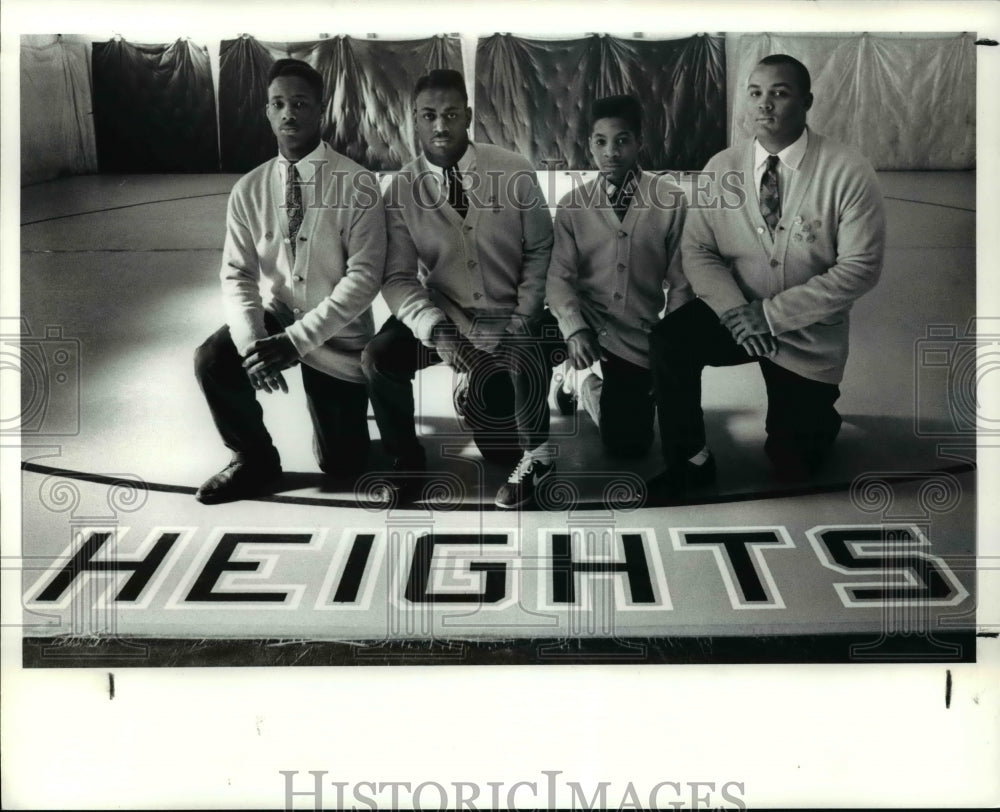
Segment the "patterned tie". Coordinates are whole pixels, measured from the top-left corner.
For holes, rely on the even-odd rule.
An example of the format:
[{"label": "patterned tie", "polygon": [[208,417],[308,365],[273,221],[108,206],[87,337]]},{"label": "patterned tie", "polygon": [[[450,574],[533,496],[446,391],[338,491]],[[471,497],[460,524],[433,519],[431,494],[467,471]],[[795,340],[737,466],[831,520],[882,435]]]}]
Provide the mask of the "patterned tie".
[{"label": "patterned tie", "polygon": [[779,159],[777,155],[768,155],[767,165],[761,179],[759,198],[759,208],[772,237],[781,215],[781,205],[777,167]]},{"label": "patterned tie", "polygon": [[288,234],[290,242],[293,262],[295,258],[297,236],[303,220],[301,189],[299,178],[295,164],[290,164],[288,172],[286,190],[285,207],[288,213]]},{"label": "patterned tie", "polygon": [[445,170],[445,175],[447,187],[448,202],[459,215],[464,219],[468,211],[468,203],[466,194],[462,182],[462,175],[458,170],[457,165],[453,165]]}]

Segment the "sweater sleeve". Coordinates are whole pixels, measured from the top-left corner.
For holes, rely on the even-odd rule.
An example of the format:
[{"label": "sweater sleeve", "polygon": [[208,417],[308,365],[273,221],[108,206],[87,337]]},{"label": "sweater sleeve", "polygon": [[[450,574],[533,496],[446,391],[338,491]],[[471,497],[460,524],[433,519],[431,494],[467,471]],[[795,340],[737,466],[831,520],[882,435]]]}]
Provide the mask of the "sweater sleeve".
[{"label": "sweater sleeve", "polygon": [[518,303],[514,311],[514,320],[534,321],[541,317],[546,293],[546,278],[550,262],[553,244],[553,233],[552,218],[534,172],[527,164],[525,168],[517,170],[517,191],[513,204],[521,206],[522,246],[522,258],[521,278],[518,288]]},{"label": "sweater sleeve", "polygon": [[301,356],[308,354],[344,329],[368,308],[380,288],[384,272],[386,248],[385,223],[385,211],[376,176],[368,171],[357,174],[349,212],[348,233],[345,240],[346,266],[344,274],[329,295],[285,331]]},{"label": "sweater sleeve", "polygon": [[571,215],[561,202],[556,214],[554,230],[554,243],[546,283],[546,298],[550,309],[558,321],[562,334],[566,339],[589,326],[582,315],[578,287],[578,278],[579,256],[575,238]]},{"label": "sweater sleeve", "polygon": [[833,316],[848,307],[877,283],[882,268],[885,243],[885,222],[882,196],[873,170],[865,163],[854,162],[846,167],[842,177],[835,180],[838,218],[836,264],[802,284],[791,287],[764,302],[764,312],[775,335],[805,327]]},{"label": "sweater sleeve", "polygon": [[[666,274],[667,290],[666,312],[671,312],[693,299],[694,295],[689,282],[684,273],[682,255],[681,242],[687,216],[687,206],[678,206],[673,213],[673,221],[666,237],[666,255],[668,259],[668,265]],[[684,200],[683,196],[678,195],[678,200]]]},{"label": "sweater sleeve", "polygon": [[[720,316],[730,309],[748,304],[734,277],[731,264],[720,254],[713,227],[713,219],[724,214],[715,207],[695,205],[688,212],[681,242],[682,265],[684,275],[689,282],[693,292]],[[707,200],[720,200],[722,194],[717,176],[721,172],[718,164],[713,158],[706,166],[704,171],[709,179],[707,186]]]},{"label": "sweater sleeve", "polygon": [[260,288],[260,262],[246,215],[243,186],[237,186],[230,195],[227,208],[226,232],[220,273],[224,313],[232,339],[240,355],[245,356],[253,342],[267,336],[267,331],[264,325],[264,311]]},{"label": "sweater sleeve", "polygon": [[404,218],[400,195],[404,193],[401,182],[406,169],[393,180],[389,196],[390,203],[386,208],[387,247],[385,273],[382,294],[392,313],[409,328],[420,341],[429,346],[431,333],[435,324],[446,319],[445,313],[433,304],[426,289],[418,277],[418,256],[415,243]]}]

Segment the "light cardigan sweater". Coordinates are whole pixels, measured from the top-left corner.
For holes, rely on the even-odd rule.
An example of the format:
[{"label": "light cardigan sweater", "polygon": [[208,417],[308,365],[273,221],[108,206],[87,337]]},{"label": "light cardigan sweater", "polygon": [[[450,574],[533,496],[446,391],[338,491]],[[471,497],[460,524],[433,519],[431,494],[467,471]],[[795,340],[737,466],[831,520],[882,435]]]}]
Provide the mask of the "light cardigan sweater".
[{"label": "light cardigan sweater", "polygon": [[883,263],[885,228],[882,196],[872,166],[856,151],[809,130],[808,147],[787,197],[782,195],[782,215],[772,240],[759,209],[757,195],[753,187],[753,142],[721,151],[708,162],[694,205],[690,208],[682,242],[683,268],[695,292],[719,315],[754,300],[762,300],[765,315],[780,347],[773,362],[809,379],[837,385],[842,379],[848,354],[849,312],[853,302],[877,283]]},{"label": "light cardigan sweater", "polygon": [[295,164],[301,179],[304,217],[299,231],[294,264],[288,237],[288,217],[284,205],[287,161],[276,157],[243,176],[233,188],[229,200],[221,276],[226,319],[236,348],[243,356],[254,341],[266,336],[264,309],[275,314],[304,363],[341,380],[364,383],[359,354],[375,332],[370,305],[382,282],[385,258],[385,216],[376,176],[322,142],[318,148]]},{"label": "light cardigan sweater", "polygon": [[610,352],[640,367],[649,368],[649,331],[658,321],[665,304],[670,312],[694,297],[681,268],[680,243],[687,205],[682,189],[666,177],[640,172],[635,192],[623,220],[619,221],[609,197],[606,181],[599,177],[570,191],[560,200],[555,219],[555,240],[546,289],[547,303],[557,319],[565,339],[588,327],[595,332],[598,342]]},{"label": "light cardigan sweater", "polygon": [[383,297],[392,311],[427,346],[434,325],[448,317],[477,348],[490,352],[505,333],[520,333],[526,321],[539,319],[543,308],[545,281],[552,245],[552,220],[532,167],[522,156],[492,145],[476,144],[463,172],[469,207],[464,221],[448,203],[439,173],[422,156],[404,166],[392,181],[386,193],[388,245]]}]

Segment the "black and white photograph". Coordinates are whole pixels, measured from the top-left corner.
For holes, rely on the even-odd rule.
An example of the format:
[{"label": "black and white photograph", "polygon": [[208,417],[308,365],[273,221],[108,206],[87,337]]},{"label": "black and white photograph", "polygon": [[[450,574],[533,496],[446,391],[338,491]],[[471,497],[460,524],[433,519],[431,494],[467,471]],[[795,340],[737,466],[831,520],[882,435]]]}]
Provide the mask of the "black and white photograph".
[{"label": "black and white photograph", "polygon": [[338,3],[84,3],[6,3],[3,11],[2,306],[3,781],[4,808],[665,808],[992,806],[1000,802],[997,753],[1000,552],[995,526],[1000,305],[993,267],[1000,247],[991,188],[999,170],[1000,6],[994,3]]}]

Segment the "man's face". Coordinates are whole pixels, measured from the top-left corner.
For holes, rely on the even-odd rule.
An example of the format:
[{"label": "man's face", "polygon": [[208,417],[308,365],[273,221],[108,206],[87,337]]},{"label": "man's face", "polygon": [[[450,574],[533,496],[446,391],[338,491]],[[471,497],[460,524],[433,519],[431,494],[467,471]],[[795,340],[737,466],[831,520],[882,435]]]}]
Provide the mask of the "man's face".
[{"label": "man's face", "polygon": [[471,122],[471,109],[465,105],[461,92],[453,89],[426,89],[416,96],[414,113],[415,125],[421,146],[428,160],[436,166],[447,167],[454,165],[467,149],[469,141],[467,130]]},{"label": "man's face", "polygon": [[593,125],[589,145],[594,164],[601,173],[616,185],[620,185],[630,171],[636,167],[642,142],[641,137],[632,132],[625,121],[620,118],[613,117],[598,119]]},{"label": "man's face", "polygon": [[748,84],[748,97],[749,112],[754,123],[756,138],[767,148],[776,152],[793,143],[801,134],[806,124],[806,115],[812,104],[812,94],[803,92],[796,77],[796,73],[790,65],[758,65],[751,75]]},{"label": "man's face", "polygon": [[319,144],[321,121],[321,103],[306,80],[298,76],[286,75],[275,78],[269,86],[266,114],[276,138],[281,155],[292,161],[298,160],[311,152]]}]

